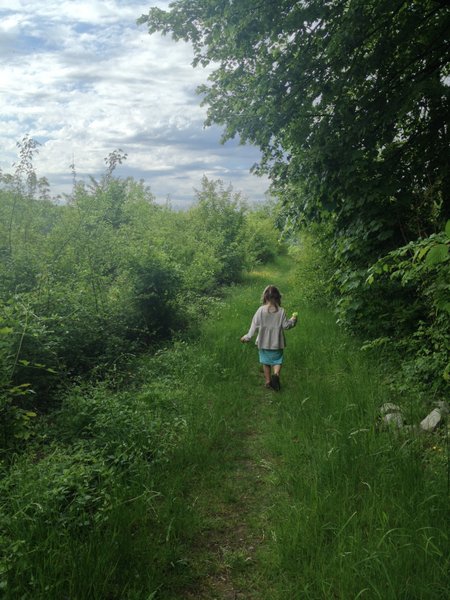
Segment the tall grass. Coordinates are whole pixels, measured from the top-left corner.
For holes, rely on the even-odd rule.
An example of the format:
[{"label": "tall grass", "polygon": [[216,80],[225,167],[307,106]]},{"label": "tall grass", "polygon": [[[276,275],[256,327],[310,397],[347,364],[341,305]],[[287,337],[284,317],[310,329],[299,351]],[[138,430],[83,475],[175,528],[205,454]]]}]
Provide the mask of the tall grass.
[{"label": "tall grass", "polygon": [[[278,500],[271,513],[271,543],[265,559],[270,562],[274,586],[267,598],[317,599],[321,598],[440,599],[449,596],[448,492],[445,460],[435,461],[432,468],[428,461],[432,441],[411,432],[379,431],[376,425],[379,405],[392,400],[382,383],[382,364],[372,365],[360,352],[356,341],[347,338],[336,326],[330,311],[302,305],[299,298],[299,324],[287,350],[286,382],[273,418],[266,432],[267,440],[279,466],[277,474]],[[299,294],[299,285],[294,280],[288,289],[290,300]]]},{"label": "tall grass", "polygon": [[[342,335],[329,312],[304,305],[290,259],[283,258],[249,276],[244,285],[230,288],[227,297],[204,322],[197,342],[178,342],[154,356],[141,358],[130,372],[128,385],[114,392],[106,386],[74,388],[57,415],[53,415],[35,453],[18,461],[2,483],[0,542],[5,553],[2,591],[6,599],[136,600],[221,597],[208,591],[205,582],[216,567],[209,543],[210,532],[227,537],[224,526],[245,525],[242,535],[257,536],[262,542],[249,568],[238,552],[227,558],[227,571],[246,598],[276,600],[347,598],[420,599],[438,600],[449,596],[445,461],[431,461],[432,445],[428,438],[378,431],[375,425],[379,404],[390,399],[381,382],[380,366],[368,364],[353,341]],[[278,395],[263,389],[255,347],[238,343],[259,303],[260,292],[267,283],[277,283],[285,295],[286,311],[300,310],[298,327],[287,333],[286,363],[282,373],[282,390]],[[246,483],[236,465],[250,455],[270,473],[252,490],[251,472]]]},{"label": "tall grass", "polygon": [[197,341],[177,342],[155,355],[140,358],[129,372],[130,382],[120,391],[114,392],[107,383],[95,386],[83,385],[73,389],[64,400],[60,412],[51,414],[28,453],[5,470],[1,488],[0,515],[2,557],[0,579],[4,598],[59,600],[66,598],[79,600],[179,598],[202,577],[203,567],[192,562],[192,550],[203,536],[209,493],[220,486],[222,477],[242,447],[240,432],[247,426],[249,409],[240,392],[242,347],[239,343],[239,322],[233,334],[229,326],[235,307],[217,303],[216,316],[206,323]]}]

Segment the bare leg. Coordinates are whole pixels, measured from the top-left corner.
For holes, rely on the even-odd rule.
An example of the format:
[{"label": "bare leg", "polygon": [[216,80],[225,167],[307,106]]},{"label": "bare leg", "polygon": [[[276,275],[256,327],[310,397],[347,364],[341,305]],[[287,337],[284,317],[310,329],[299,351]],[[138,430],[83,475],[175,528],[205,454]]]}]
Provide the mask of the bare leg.
[{"label": "bare leg", "polygon": [[278,365],[274,365],[273,367],[273,371],[276,375],[280,376],[281,369],[282,365],[280,364]]},{"label": "bare leg", "polygon": [[265,382],[266,384],[270,384],[271,378],[271,369],[270,365],[265,365],[264,363],[263,368],[264,366],[264,372]]}]

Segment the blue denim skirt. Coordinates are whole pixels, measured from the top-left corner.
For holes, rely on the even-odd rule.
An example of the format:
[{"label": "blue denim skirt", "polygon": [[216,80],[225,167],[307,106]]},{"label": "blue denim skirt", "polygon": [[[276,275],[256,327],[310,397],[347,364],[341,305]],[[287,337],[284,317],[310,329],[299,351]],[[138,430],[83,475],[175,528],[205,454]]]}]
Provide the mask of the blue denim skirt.
[{"label": "blue denim skirt", "polygon": [[267,365],[281,365],[283,362],[283,349],[259,349],[259,363]]}]

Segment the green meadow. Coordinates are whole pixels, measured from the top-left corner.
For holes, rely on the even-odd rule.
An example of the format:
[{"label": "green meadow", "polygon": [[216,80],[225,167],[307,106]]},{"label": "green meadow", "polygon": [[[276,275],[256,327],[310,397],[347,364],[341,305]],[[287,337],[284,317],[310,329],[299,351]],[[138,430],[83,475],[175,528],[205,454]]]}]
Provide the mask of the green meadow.
[{"label": "green meadow", "polygon": [[[448,156],[449,56],[449,11],[443,0],[256,1],[171,0],[135,17],[153,35],[160,34],[193,46],[172,56],[170,43],[150,40],[154,61],[139,55],[141,43],[126,23],[134,2],[104,2],[73,15],[20,3],[5,12],[6,47],[16,63],[16,82],[31,76],[30,88],[5,121],[9,136],[27,126],[10,172],[0,171],[0,597],[9,600],[442,600],[450,598],[449,559],[450,209]],[[270,189],[251,206],[244,192],[204,175],[182,211],[157,198],[150,189],[162,178],[180,199],[193,172],[208,170],[246,185],[245,168],[234,145],[225,149],[226,168],[209,132],[202,147],[192,86],[178,57],[205,69],[206,81],[197,88],[208,126],[220,127],[222,138],[258,148],[261,157],[250,171],[268,178]],[[298,326],[288,331],[280,392],[266,387],[255,344],[241,344],[265,288],[270,283],[280,288],[287,315],[298,312]],[[47,178],[38,176],[34,166],[39,151],[49,152],[55,177],[66,154],[71,155],[70,192],[52,196]],[[105,143],[122,143],[105,157],[103,174],[82,177],[74,164],[95,165]],[[89,47],[89,85],[81,86],[83,69],[73,60]],[[134,155],[127,173],[144,173],[145,181],[115,174],[129,153]],[[161,89],[172,115],[150,108]],[[125,77],[120,42],[134,58]],[[84,118],[80,98],[87,98],[92,119]],[[123,121],[107,125],[123,104]],[[49,124],[41,102],[52,101]],[[62,58],[49,61],[61,41]],[[180,87],[179,103],[168,72]],[[39,78],[36,60],[46,72]],[[11,85],[13,99],[21,85]]]},{"label": "green meadow", "polygon": [[[293,259],[285,257],[250,273],[241,285],[231,287],[203,322],[198,339],[173,344],[135,362],[126,385],[115,391],[105,384],[81,385],[73,390],[47,424],[45,436],[33,454],[17,459],[2,481],[3,594],[5,598],[80,599],[220,598],[277,599],[441,599],[448,596],[448,484],[444,446],[432,436],[378,430],[378,406],[391,399],[383,381],[381,367],[361,353],[358,342],[343,335],[329,310],[305,304]],[[265,390],[254,344],[241,345],[238,338],[245,332],[267,281],[280,285],[287,312],[299,310],[298,326],[288,332],[281,392]]]}]

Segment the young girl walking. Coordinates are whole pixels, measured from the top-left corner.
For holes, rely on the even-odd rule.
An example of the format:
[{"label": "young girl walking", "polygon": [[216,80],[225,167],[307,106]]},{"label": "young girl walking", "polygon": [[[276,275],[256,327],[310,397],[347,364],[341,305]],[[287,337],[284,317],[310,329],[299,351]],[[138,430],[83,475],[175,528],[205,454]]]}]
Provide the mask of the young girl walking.
[{"label": "young girl walking", "polygon": [[297,322],[297,313],[293,313],[292,317],[288,319],[284,310],[281,306],[281,295],[278,289],[274,285],[269,285],[264,289],[261,301],[262,304],[256,312],[252,320],[248,333],[241,337],[241,342],[245,343],[249,342],[258,329],[258,334],[256,342],[259,352],[259,360],[264,369],[265,387],[279,391],[281,387],[280,382],[280,373],[283,362],[283,350],[286,345],[284,333],[284,329],[289,329],[295,326]]}]

